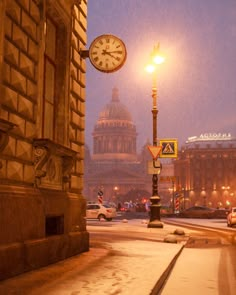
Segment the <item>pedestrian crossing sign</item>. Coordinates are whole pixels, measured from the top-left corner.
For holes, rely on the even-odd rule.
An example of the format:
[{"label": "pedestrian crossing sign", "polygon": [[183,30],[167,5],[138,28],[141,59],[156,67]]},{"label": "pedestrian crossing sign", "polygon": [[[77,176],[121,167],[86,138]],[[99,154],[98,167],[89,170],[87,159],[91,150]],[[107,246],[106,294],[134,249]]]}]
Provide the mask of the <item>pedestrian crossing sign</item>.
[{"label": "pedestrian crossing sign", "polygon": [[178,139],[160,139],[160,146],[162,147],[161,150],[160,154],[160,158],[177,158],[178,149],[177,140]]}]

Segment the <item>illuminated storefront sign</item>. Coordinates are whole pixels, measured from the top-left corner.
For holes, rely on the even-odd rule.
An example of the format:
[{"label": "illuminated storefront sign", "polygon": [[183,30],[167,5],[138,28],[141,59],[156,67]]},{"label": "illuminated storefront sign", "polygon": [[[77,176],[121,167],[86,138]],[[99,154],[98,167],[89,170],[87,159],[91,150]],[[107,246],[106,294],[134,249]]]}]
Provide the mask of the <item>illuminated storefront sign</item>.
[{"label": "illuminated storefront sign", "polygon": [[188,142],[201,141],[218,140],[231,140],[232,138],[231,139],[231,134],[229,133],[204,133],[199,136],[200,137],[195,136],[191,137],[188,138]]}]

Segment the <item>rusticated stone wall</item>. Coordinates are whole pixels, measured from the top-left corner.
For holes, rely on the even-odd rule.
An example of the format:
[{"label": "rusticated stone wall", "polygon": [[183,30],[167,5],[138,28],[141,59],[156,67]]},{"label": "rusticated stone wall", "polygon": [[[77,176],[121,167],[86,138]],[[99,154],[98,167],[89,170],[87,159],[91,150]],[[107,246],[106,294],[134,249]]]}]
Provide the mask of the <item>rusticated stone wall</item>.
[{"label": "rusticated stone wall", "polygon": [[[4,279],[57,261],[89,249],[89,236],[86,230],[85,213],[85,200],[82,195],[83,185],[85,94],[85,62],[80,56],[80,50],[85,48],[86,44],[87,14],[87,0],[2,0],[0,6],[0,184],[0,279]],[[44,58],[46,44],[45,27],[47,16],[51,19],[57,28],[57,48],[56,75],[57,81],[55,95],[56,102],[54,126],[55,135],[53,139],[44,138],[43,130],[48,127],[43,125],[43,106],[45,65]]]}]

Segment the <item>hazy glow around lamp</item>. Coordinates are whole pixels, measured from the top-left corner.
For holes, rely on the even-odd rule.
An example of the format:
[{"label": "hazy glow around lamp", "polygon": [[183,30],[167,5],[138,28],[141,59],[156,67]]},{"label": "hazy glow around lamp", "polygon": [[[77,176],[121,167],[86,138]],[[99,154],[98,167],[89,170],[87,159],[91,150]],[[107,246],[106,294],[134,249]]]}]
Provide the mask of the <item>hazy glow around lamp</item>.
[{"label": "hazy glow around lamp", "polygon": [[156,70],[156,66],[162,64],[165,60],[164,56],[161,55],[159,51],[159,44],[156,46],[155,46],[151,54],[149,62],[146,66],[145,68],[146,72],[151,73],[152,73]]},{"label": "hazy glow around lamp", "polygon": [[153,62],[157,65],[162,64],[165,60],[165,58],[163,56],[159,55],[155,55],[153,58]]},{"label": "hazy glow around lamp", "polygon": [[146,72],[151,73],[153,73],[154,72],[156,68],[155,65],[151,64],[148,64],[145,68]]}]

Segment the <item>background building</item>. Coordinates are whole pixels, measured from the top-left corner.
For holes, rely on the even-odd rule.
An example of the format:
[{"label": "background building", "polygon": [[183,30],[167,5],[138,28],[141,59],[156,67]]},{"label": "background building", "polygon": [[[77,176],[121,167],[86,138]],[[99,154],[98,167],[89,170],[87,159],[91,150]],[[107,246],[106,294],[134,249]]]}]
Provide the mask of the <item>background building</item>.
[{"label": "background building", "polygon": [[[117,89],[113,89],[111,102],[107,104],[100,113],[93,132],[93,154],[86,146],[85,161],[85,183],[84,194],[87,200],[97,201],[97,193],[101,188],[104,192],[104,201],[114,201],[115,203],[127,201],[139,202],[149,199],[152,193],[152,176],[148,174],[147,163],[151,160],[151,156],[147,146],[152,144],[148,142],[144,145],[140,153],[137,153],[136,148],[137,133],[135,124],[132,120],[131,114],[124,105],[120,101]],[[213,134],[203,134],[198,137],[191,137],[182,147],[178,154],[178,158],[173,160],[167,159],[161,159],[162,169],[159,176],[158,189],[161,199],[161,204],[174,208],[174,201],[176,196],[180,196],[180,210],[195,205],[203,205],[213,207],[225,207],[236,206],[236,139],[232,138],[230,134]]]},{"label": "background building", "polygon": [[[148,174],[148,161],[153,160],[147,146],[151,145],[148,140],[138,154],[136,148],[137,134],[136,127],[132,119],[131,114],[124,104],[120,101],[118,89],[114,88],[112,92],[112,97],[110,102],[106,104],[104,108],[100,111],[99,117],[94,127],[93,136],[93,153],[91,154],[87,146],[85,156],[85,185],[84,194],[87,200],[93,201],[97,201],[97,193],[101,188],[104,193],[104,201],[112,201],[116,203],[130,201],[138,203],[148,201],[152,193],[152,175]],[[162,203],[169,203],[171,197],[170,188],[172,187],[171,183],[159,182],[159,190],[161,194]],[[170,162],[163,164],[162,174],[167,175],[170,171],[173,176],[173,164]]]},{"label": "background building", "polygon": [[236,139],[232,138],[230,134],[208,134],[202,134],[198,137],[190,137],[179,153],[178,159],[174,161],[174,168],[177,181],[177,189],[181,192],[183,197],[182,201],[185,203],[185,207],[196,205],[203,205],[213,207],[225,207],[236,206]]},{"label": "background building", "polygon": [[85,49],[86,39],[87,17],[87,0],[80,0],[29,0],[25,1],[21,0],[1,0],[0,5],[0,94],[1,98],[0,115],[0,251],[0,279],[11,276],[43,266],[87,250],[89,246],[89,236],[86,230],[85,215],[85,200],[82,195],[83,185],[84,135],[85,95],[85,61],[80,58],[80,49]]},{"label": "background building", "polygon": [[93,136],[93,152],[91,156],[89,149],[86,150],[85,163],[85,195],[88,200],[97,200],[97,192],[101,187],[104,192],[104,200],[108,201],[121,202],[128,201],[139,202],[146,197],[150,197],[151,181],[151,176],[147,175],[147,159],[150,155],[145,145],[140,155],[137,154],[136,147],[137,132],[131,114],[119,98],[118,88],[114,88],[112,92],[112,96],[111,100],[101,111],[98,119],[94,127]]}]

